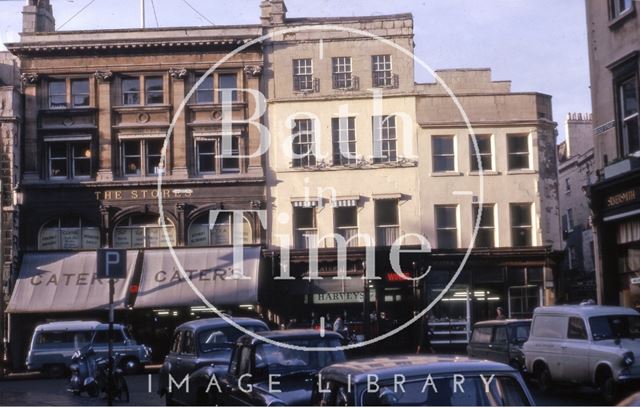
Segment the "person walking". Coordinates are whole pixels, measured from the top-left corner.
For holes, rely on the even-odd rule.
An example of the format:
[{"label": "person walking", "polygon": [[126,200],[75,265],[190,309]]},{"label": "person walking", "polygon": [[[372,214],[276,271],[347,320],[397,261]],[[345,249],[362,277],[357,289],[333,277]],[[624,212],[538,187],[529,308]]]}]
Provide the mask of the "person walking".
[{"label": "person walking", "polygon": [[496,319],[499,320],[505,320],[506,318],[504,311],[505,310],[501,307],[497,307],[496,312]]}]

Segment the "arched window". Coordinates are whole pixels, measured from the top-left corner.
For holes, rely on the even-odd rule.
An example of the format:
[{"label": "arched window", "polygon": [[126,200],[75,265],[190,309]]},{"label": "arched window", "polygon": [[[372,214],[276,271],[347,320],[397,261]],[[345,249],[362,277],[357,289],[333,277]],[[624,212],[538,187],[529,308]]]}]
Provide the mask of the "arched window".
[{"label": "arched window", "polygon": [[[232,221],[233,215],[231,212],[220,211],[217,216],[214,227],[210,229],[209,220],[209,213],[205,213],[199,216],[191,223],[188,233],[188,244],[191,246],[220,246],[233,244],[233,225]],[[243,217],[243,230],[242,239],[244,244],[249,244],[253,243],[253,232],[250,221],[247,217]]]},{"label": "arched window", "polygon": [[[113,236],[113,246],[117,248],[141,248],[168,247],[162,226],[160,224],[158,215],[144,215],[139,214],[126,217],[115,226]],[[175,245],[176,237],[176,232],[175,227],[172,222],[165,218],[165,222],[172,246]]]},{"label": "arched window", "polygon": [[45,223],[40,230],[38,238],[38,250],[81,250],[96,249],[100,247],[100,228],[90,224],[79,217],[60,217],[51,220]]}]

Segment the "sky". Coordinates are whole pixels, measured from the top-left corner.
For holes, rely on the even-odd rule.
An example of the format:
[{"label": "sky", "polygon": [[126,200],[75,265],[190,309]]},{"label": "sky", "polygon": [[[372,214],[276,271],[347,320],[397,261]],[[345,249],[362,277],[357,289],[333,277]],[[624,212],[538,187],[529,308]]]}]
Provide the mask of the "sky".
[{"label": "sky", "polygon": [[[467,68],[492,68],[493,80],[512,80],[512,91],[546,93],[553,97],[554,120],[559,123],[558,130],[562,139],[566,115],[570,112],[591,112],[586,24],[584,0],[302,0],[286,0],[289,17],[314,17],[372,15],[411,12],[414,17],[416,55],[434,69]],[[209,20],[217,25],[236,24],[255,24],[259,22],[259,0],[146,0],[146,27],[156,27],[156,17],[160,27],[210,25]],[[57,27],[66,30],[121,28],[140,28],[139,0],[51,0]],[[26,0],[0,0],[0,50],[5,50],[1,43],[18,41],[22,22],[21,10]],[[417,82],[432,82],[432,77],[422,68],[416,67]],[[74,15],[91,2],[80,14]],[[207,19],[190,8],[189,4]]]}]

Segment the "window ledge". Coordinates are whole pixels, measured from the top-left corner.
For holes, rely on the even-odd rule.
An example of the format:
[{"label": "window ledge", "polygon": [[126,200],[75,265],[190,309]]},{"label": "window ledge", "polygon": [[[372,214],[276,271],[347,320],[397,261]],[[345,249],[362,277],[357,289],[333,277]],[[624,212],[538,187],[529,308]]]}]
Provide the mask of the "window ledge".
[{"label": "window ledge", "polygon": [[537,174],[537,172],[536,170],[526,169],[523,169],[519,170],[511,170],[507,171],[506,175],[520,175],[533,174]]},{"label": "window ledge", "polygon": [[456,177],[465,175],[461,172],[458,172],[453,171],[449,172],[432,172],[430,175],[430,176],[435,177]]},{"label": "window ledge", "polygon": [[611,20],[610,21],[608,25],[609,29],[611,30],[615,30],[622,26],[624,22],[633,17],[636,15],[636,11],[635,6],[632,2],[632,7]]},{"label": "window ledge", "polygon": [[[483,170],[482,173],[483,176],[496,176],[501,175],[501,172],[496,171],[492,170]],[[471,171],[467,173],[467,175],[472,176],[480,176],[481,172],[480,171]]]}]

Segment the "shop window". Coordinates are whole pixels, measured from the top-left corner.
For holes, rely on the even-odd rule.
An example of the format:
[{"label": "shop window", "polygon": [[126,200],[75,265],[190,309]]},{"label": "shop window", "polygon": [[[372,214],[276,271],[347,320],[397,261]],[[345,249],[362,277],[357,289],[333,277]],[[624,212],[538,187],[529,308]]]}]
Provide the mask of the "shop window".
[{"label": "shop window", "polygon": [[383,199],[379,200],[375,200],[374,214],[375,218],[376,234],[376,246],[392,246],[394,242],[398,239],[400,227],[399,224],[398,200],[394,199]]},{"label": "shop window", "polygon": [[638,88],[638,76],[634,70],[633,76],[618,82],[617,89],[618,120],[617,121],[619,132],[621,152],[624,157],[640,150],[640,122]]},{"label": "shop window", "polygon": [[529,136],[525,134],[511,134],[507,136],[508,160],[508,170],[523,170],[531,168],[530,159]]},{"label": "shop window", "polygon": [[480,169],[478,163],[478,159],[482,165],[482,171],[490,171],[494,170],[493,161],[493,156],[492,135],[476,135],[475,139],[477,143],[477,150],[473,142],[473,137],[470,137],[470,154],[471,160],[470,165],[471,171],[479,171]]},{"label": "shop window", "polygon": [[397,161],[397,145],[396,124],[396,120],[395,116],[375,116],[372,118],[373,132],[373,137],[374,163],[378,163],[393,162]]},{"label": "shop window", "polygon": [[315,140],[313,125],[313,121],[310,119],[297,119],[293,121],[292,136],[292,149],[293,155],[292,166],[298,168],[312,166],[316,165]]},{"label": "shop window", "polygon": [[[529,286],[509,287],[509,318],[531,318],[532,315],[535,308],[541,305],[540,298],[540,290],[538,286]],[[559,322],[554,319],[549,324],[549,329],[553,331],[554,329],[557,330],[556,335],[562,336],[563,327],[558,330],[558,328],[553,322]],[[536,326],[544,324],[544,322],[536,320]],[[561,320],[563,318],[557,318]],[[542,336],[546,336],[544,333]]]},{"label": "shop window", "polygon": [[293,59],[293,87],[294,91],[302,92],[307,91],[312,91],[314,86],[313,83],[313,66],[312,59]]},{"label": "shop window", "polygon": [[495,204],[483,204],[481,212],[478,204],[473,204],[472,226],[475,230],[477,223],[477,219],[480,214],[481,217],[478,232],[475,241],[475,247],[495,247]]},{"label": "shop window", "polygon": [[240,172],[240,158],[239,137],[235,136],[230,137],[231,143],[230,150],[225,152],[222,137],[198,137],[195,142],[196,162],[196,167],[197,173],[203,175],[221,173]]},{"label": "shop window", "polygon": [[394,85],[394,79],[392,71],[392,62],[391,55],[373,55],[372,58],[372,83],[374,87],[390,87]]},{"label": "shop window", "polygon": [[164,171],[164,167],[161,162],[164,139],[136,139],[132,140],[125,140],[121,142],[122,156],[122,173],[126,176],[140,176],[144,174],[153,176],[158,175]]},{"label": "shop window", "polygon": [[354,247],[358,246],[358,240],[355,236],[359,233],[358,232],[357,207],[353,206],[343,207],[334,208],[334,225],[335,229],[334,233],[343,237],[348,242],[347,247]]},{"label": "shop window", "polygon": [[94,250],[100,248],[100,229],[78,217],[61,217],[52,220],[44,224],[40,230],[38,238],[38,250],[46,251],[49,250]]},{"label": "shop window", "polygon": [[[131,215],[122,220],[115,226],[113,234],[113,247],[118,248],[143,248],[166,247],[168,246],[162,226],[157,215]],[[172,222],[165,218],[165,222],[171,245],[175,245],[176,237],[176,232],[175,227]]]},{"label": "shop window", "polygon": [[164,78],[161,76],[124,76],[121,80],[122,105],[140,105],[143,100],[146,105],[155,105],[164,103]]},{"label": "shop window", "polygon": [[332,118],[332,134],[333,156],[333,165],[343,165],[354,164],[357,162],[356,149],[355,126],[355,117],[344,117],[340,118]]},{"label": "shop window", "polygon": [[91,175],[91,164],[92,154],[90,141],[51,141],[46,143],[48,164],[47,166],[49,179],[88,179]]},{"label": "shop window", "polygon": [[237,92],[237,78],[236,74],[219,74],[218,77],[218,99],[219,103],[225,103],[227,100],[232,102],[237,101],[238,97]]},{"label": "shop window", "polygon": [[432,136],[432,143],[433,172],[446,172],[455,171],[456,167],[455,145],[454,144],[455,138],[452,136]]},{"label": "shop window", "polygon": [[317,235],[316,214],[316,210],[312,207],[308,208],[304,207],[293,207],[293,216],[295,248],[302,249],[306,249],[312,247],[317,247]]},{"label": "shop window", "polygon": [[443,249],[450,249],[458,247],[457,206],[453,205],[439,205],[435,207],[436,229],[438,245],[438,248]]},{"label": "shop window", "polygon": [[510,215],[511,227],[512,247],[519,247],[532,246],[533,240],[532,204],[526,203],[519,203],[517,204],[510,204]]},{"label": "shop window", "polygon": [[614,19],[625,13],[630,12],[633,8],[633,0],[609,0],[610,19]]},{"label": "shop window", "polygon": [[[199,216],[191,223],[188,233],[188,242],[189,246],[199,246],[203,247],[233,245],[233,212],[217,212],[215,220],[211,219],[210,213],[206,213]],[[246,217],[242,217],[242,238],[243,244],[250,244],[254,243],[252,226],[250,220]]]},{"label": "shop window", "polygon": [[351,57],[333,57],[332,60],[333,86],[333,89],[350,89],[353,87],[352,66],[352,62]]}]

